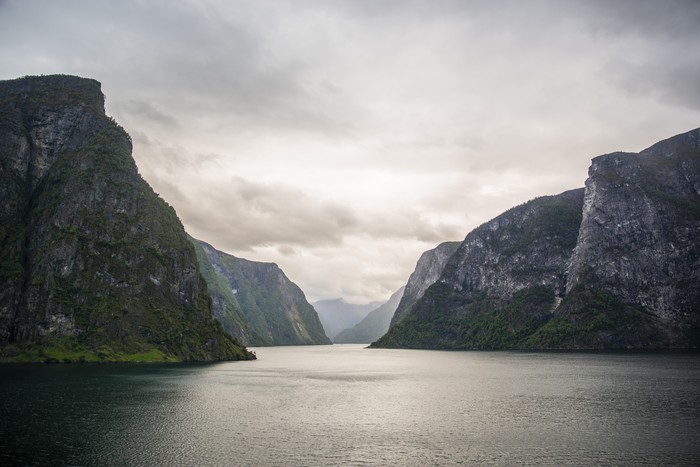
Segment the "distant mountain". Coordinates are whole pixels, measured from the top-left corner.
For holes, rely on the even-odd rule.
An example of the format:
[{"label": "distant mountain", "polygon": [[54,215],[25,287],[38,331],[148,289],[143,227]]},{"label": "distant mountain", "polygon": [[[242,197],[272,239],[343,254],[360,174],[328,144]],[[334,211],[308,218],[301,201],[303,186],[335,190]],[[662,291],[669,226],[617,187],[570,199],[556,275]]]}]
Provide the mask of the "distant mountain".
[{"label": "distant mountain", "polygon": [[245,359],[254,357],[226,333],[212,315],[206,284],[200,273],[194,251],[174,210],[139,176],[132,154],[131,137],[104,112],[104,96],[96,80],[59,75],[25,78],[0,82],[0,275],[0,360],[11,361],[168,361]]},{"label": "distant mountain", "polygon": [[472,231],[447,263],[438,281],[373,345],[379,347],[438,348],[451,349],[496,349],[519,348],[572,349],[697,347],[700,343],[700,174],[700,128],[661,142],[638,154],[614,153],[593,158],[585,189],[572,190],[558,195],[538,198],[510,210]]},{"label": "distant mountain", "polygon": [[369,313],[358,323],[354,326],[344,330],[335,336],[334,343],[370,343],[376,340],[386,333],[389,327],[392,317],[398,306],[404,291],[405,287],[402,287],[390,297],[388,301]]},{"label": "distant mountain", "polygon": [[419,299],[423,296],[425,290],[438,280],[447,262],[460,246],[461,242],[456,241],[442,243],[435,248],[424,252],[419,259],[413,272],[410,276],[405,287],[405,291],[397,308],[391,320],[391,325],[396,324],[410,307]]},{"label": "distant mountain", "polygon": [[381,304],[380,302],[373,302],[366,304],[350,304],[340,298],[317,301],[312,304],[317,312],[326,334],[332,341],[337,334],[343,330],[351,327],[360,322],[364,317]]},{"label": "distant mountain", "polygon": [[315,310],[307,301],[301,289],[288,279],[281,269],[275,263],[264,263],[246,260],[221,252],[204,242],[192,239],[198,254],[200,266],[209,285],[209,290],[212,297],[214,314],[228,332],[246,345],[256,346],[318,344],[330,344]]},{"label": "distant mountain", "polygon": [[405,312],[422,296],[426,289],[438,279],[448,260],[460,246],[460,242],[444,242],[436,247],[423,253],[419,259],[413,272],[410,276],[406,285],[392,295],[389,301],[370,313],[361,321],[353,327],[343,331],[335,337],[334,342],[339,343],[369,343],[375,341],[386,333],[390,326],[398,322]]}]

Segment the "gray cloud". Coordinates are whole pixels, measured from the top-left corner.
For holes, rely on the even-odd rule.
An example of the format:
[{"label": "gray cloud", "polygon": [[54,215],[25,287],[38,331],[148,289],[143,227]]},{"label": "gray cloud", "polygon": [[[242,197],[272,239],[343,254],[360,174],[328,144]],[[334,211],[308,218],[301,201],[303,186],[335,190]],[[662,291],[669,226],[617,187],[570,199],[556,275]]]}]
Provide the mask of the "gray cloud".
[{"label": "gray cloud", "polygon": [[[211,238],[216,238],[217,244],[232,251],[248,251],[255,248],[273,246],[284,252],[291,252],[294,247],[312,248],[322,246],[342,247],[348,237],[410,239],[422,242],[437,243],[446,238],[458,238],[462,234],[457,226],[441,222],[431,222],[414,211],[392,212],[365,212],[361,214],[350,208],[338,204],[315,199],[296,189],[286,186],[271,186],[235,177],[225,184],[204,186],[189,195],[194,198],[184,203],[177,209],[191,228]],[[182,199],[179,188],[172,198]],[[207,204],[196,203],[195,199],[207,199]],[[165,186],[168,191],[172,188]]]},{"label": "gray cloud", "polygon": [[586,19],[593,36],[601,40],[625,44],[625,48],[614,54],[601,70],[619,87],[620,91],[635,97],[650,97],[668,104],[695,110],[700,110],[700,49],[692,44],[700,44],[700,2],[693,0],[673,0],[662,2],[651,0],[624,0],[614,2],[596,1],[583,3],[587,11]]},{"label": "gray cloud", "polygon": [[147,101],[132,100],[128,100],[122,103],[118,103],[115,107],[117,112],[129,114],[132,119],[138,120],[146,124],[150,122],[174,130],[178,129],[180,125],[174,117],[159,110]]},{"label": "gray cloud", "polygon": [[[607,70],[610,77],[619,87],[621,91],[632,97],[649,97],[664,103],[693,110],[700,110],[700,50],[692,49],[683,53],[684,60],[662,66],[646,61],[638,64],[623,58],[608,65]],[[700,43],[700,36],[697,42]]]},{"label": "gray cloud", "polygon": [[654,0],[618,0],[614,2],[603,0],[593,0],[586,2],[574,2],[590,26],[593,33],[609,36],[627,35],[631,36],[652,37],[656,40],[672,40],[700,36],[698,29],[700,22],[700,4],[695,0],[672,0],[661,2]]}]

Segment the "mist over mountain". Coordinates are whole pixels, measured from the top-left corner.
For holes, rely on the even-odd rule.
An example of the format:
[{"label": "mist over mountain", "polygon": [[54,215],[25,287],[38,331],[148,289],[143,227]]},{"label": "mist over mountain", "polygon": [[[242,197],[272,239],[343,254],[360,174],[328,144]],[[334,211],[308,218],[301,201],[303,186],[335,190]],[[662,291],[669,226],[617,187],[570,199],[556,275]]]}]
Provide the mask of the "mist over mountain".
[{"label": "mist over mountain", "polygon": [[315,309],[323,326],[326,335],[332,340],[343,330],[351,327],[359,323],[362,319],[379,306],[382,302],[373,302],[365,304],[354,304],[346,302],[343,298],[316,301],[312,304]]},{"label": "mist over mountain", "polygon": [[352,327],[344,330],[335,336],[334,343],[370,343],[384,335],[389,328],[390,323],[395,312],[404,293],[405,285],[391,295],[388,301],[369,313],[358,323]]}]

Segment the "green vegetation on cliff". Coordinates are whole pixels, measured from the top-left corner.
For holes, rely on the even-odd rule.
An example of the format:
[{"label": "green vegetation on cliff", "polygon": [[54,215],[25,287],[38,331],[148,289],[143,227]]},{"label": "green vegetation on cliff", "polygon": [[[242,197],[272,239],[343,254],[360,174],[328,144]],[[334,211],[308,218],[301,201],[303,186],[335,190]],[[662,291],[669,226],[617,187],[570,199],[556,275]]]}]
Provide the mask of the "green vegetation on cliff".
[{"label": "green vegetation on cliff", "polygon": [[287,278],[283,271],[276,264],[250,261],[227,254],[217,250],[207,243],[192,239],[198,251],[198,258],[205,277],[209,284],[214,306],[214,314],[228,331],[249,346],[330,344],[330,340],[326,337],[316,311],[307,301],[301,289]]},{"label": "green vegetation on cliff", "polygon": [[525,347],[528,338],[551,319],[557,304],[557,296],[563,292],[566,267],[578,234],[584,191],[579,189],[552,196],[538,198],[508,211],[471,232],[446,264],[439,279],[394,323],[386,334],[372,345],[378,347],[434,348],[442,349],[515,349]]},{"label": "green vegetation on cliff", "polygon": [[3,274],[0,285],[0,344],[4,361],[179,361],[246,359],[253,356],[232,339],[212,316],[207,288],[198,268],[195,253],[174,210],[156,194],[139,175],[131,154],[131,140],[125,131],[104,114],[99,82],[73,77],[51,76],[0,82],[0,159],[4,196],[13,201],[0,208],[0,246]]},{"label": "green vegetation on cliff", "polygon": [[519,291],[505,304],[501,304],[496,300],[483,296],[467,301],[440,283],[435,283],[425,294],[425,300],[419,300],[418,305],[421,314],[410,312],[373,346],[382,347],[432,348],[441,349],[513,349],[522,348],[528,337],[550,319],[555,296],[550,288],[539,286]]},{"label": "green vegetation on cliff", "polygon": [[189,236],[190,241],[195,249],[199,266],[203,276],[207,283],[210,296],[211,296],[213,313],[216,318],[222,325],[225,331],[233,337],[239,342],[245,345],[251,345],[257,342],[255,339],[251,339],[252,332],[249,323],[236,299],[228,279],[216,270],[199,241]]}]

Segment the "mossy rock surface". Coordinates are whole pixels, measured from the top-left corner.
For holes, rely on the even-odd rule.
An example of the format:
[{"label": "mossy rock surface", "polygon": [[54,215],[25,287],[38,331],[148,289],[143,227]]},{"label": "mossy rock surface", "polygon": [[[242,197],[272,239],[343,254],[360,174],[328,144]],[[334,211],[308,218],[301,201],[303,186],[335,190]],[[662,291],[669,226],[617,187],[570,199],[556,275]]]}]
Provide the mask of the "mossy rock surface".
[{"label": "mossy rock surface", "polygon": [[0,343],[4,360],[59,361],[177,361],[242,359],[253,357],[228,334],[213,317],[206,283],[201,276],[194,249],[173,209],[138,175],[129,135],[103,112],[104,99],[97,81],[59,75],[0,82],[0,134],[1,194],[11,201],[0,207],[0,270]]}]

